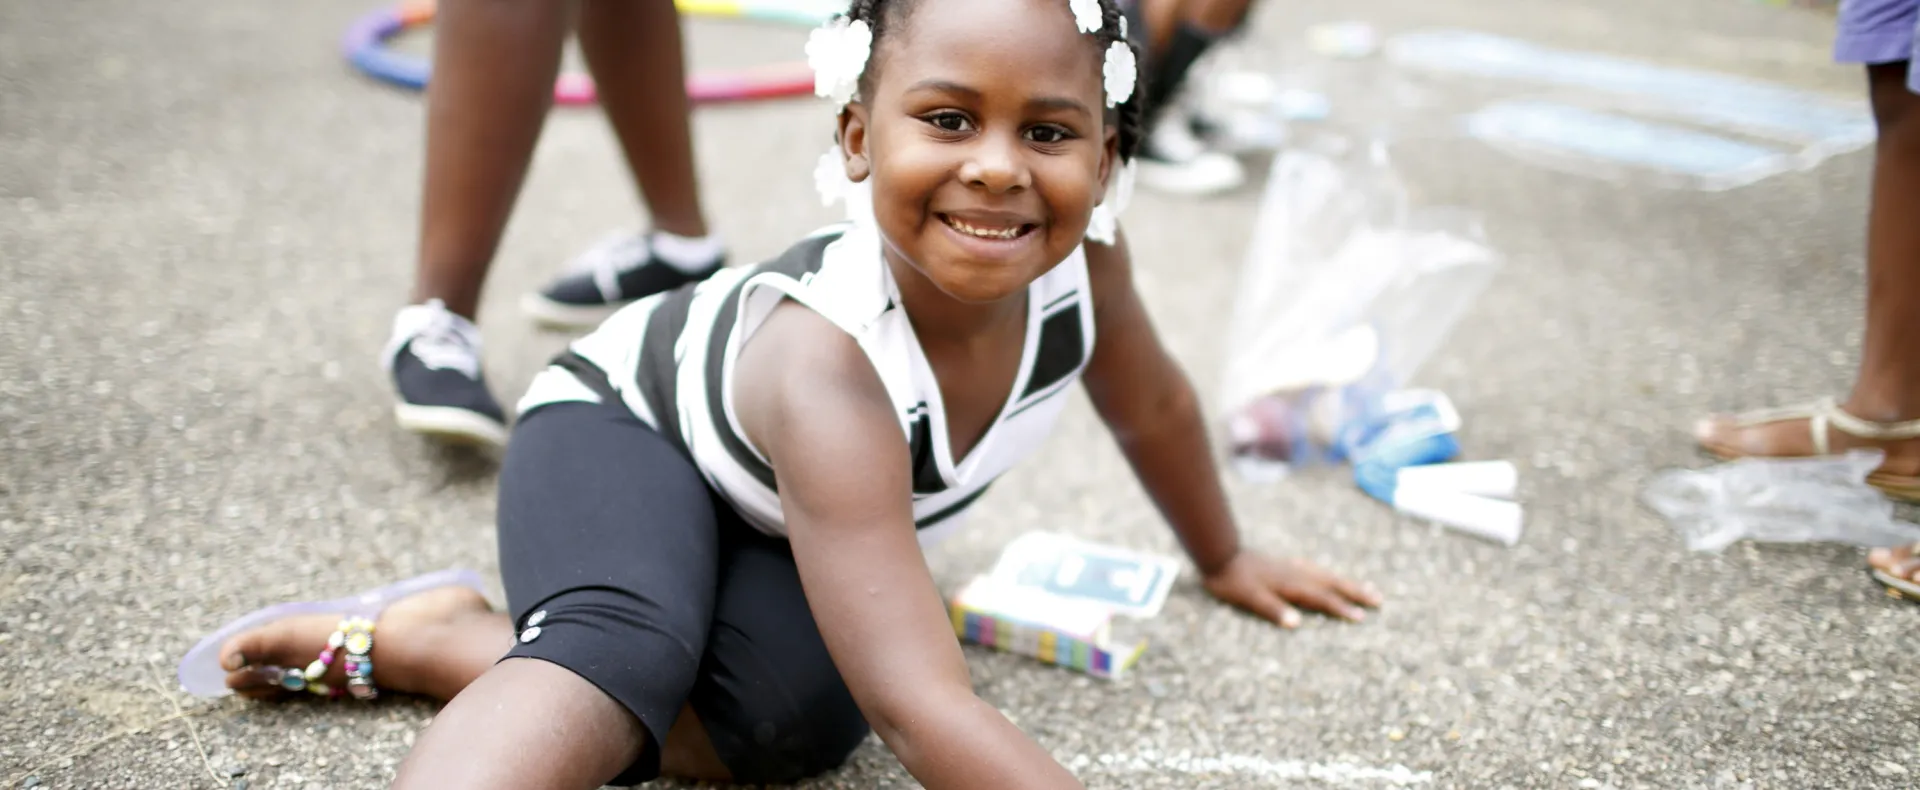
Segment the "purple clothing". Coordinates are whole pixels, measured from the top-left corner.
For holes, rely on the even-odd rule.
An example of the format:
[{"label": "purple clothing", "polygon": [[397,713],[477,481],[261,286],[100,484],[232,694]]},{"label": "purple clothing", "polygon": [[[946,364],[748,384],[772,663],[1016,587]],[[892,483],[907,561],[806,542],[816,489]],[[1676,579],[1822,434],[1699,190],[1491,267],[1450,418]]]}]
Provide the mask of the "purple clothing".
[{"label": "purple clothing", "polygon": [[[1920,31],[1920,0],[1842,0],[1839,11],[1834,53],[1836,60],[1845,63],[1882,64],[1916,60],[1916,36]],[[1908,66],[1908,88],[1920,94],[1920,71]]]}]

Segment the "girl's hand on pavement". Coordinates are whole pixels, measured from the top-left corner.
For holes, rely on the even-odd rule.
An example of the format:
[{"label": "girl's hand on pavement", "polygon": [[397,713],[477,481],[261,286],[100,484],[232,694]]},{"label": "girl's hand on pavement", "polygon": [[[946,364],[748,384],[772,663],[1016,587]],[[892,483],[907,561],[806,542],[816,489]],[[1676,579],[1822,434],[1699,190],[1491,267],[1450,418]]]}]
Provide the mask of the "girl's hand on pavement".
[{"label": "girl's hand on pavement", "polygon": [[1219,599],[1289,629],[1300,625],[1299,607],[1355,622],[1364,621],[1367,609],[1381,606],[1381,595],[1372,585],[1342,578],[1305,560],[1296,558],[1274,558],[1252,550],[1242,550],[1227,565],[1202,580],[1205,588]]}]

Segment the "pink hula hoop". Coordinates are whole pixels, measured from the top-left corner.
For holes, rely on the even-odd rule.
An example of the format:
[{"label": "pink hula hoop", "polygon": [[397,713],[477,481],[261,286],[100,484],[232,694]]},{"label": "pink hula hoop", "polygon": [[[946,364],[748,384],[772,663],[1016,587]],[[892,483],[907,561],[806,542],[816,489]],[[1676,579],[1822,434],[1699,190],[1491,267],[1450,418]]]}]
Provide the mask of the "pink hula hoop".
[{"label": "pink hula hoop", "polygon": [[[431,24],[434,14],[432,3],[408,3],[367,14],[350,27],[341,44],[345,55],[356,68],[371,77],[401,87],[417,90],[423,89],[431,77],[431,65],[426,59],[394,52],[385,43],[406,30]],[[745,69],[698,72],[688,76],[687,87],[691,102],[701,104],[755,100],[812,94],[815,82],[810,68],[802,61]],[[598,95],[590,75],[571,73],[559,76],[555,86],[555,103],[572,106],[595,104]]]}]

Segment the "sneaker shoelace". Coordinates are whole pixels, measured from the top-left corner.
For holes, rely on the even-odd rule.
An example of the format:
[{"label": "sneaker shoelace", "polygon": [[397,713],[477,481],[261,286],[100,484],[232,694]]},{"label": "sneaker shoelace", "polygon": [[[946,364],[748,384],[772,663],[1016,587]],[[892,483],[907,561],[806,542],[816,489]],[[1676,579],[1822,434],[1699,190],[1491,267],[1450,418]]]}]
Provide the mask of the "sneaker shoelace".
[{"label": "sneaker shoelace", "polygon": [[404,308],[396,317],[393,337],[388,355],[389,367],[402,346],[430,369],[454,370],[476,381],[480,375],[481,341],[477,330],[471,323],[447,310],[442,302],[436,299],[425,304]]},{"label": "sneaker shoelace", "polygon": [[618,281],[620,275],[645,263],[651,257],[651,248],[647,238],[642,235],[618,234],[607,238],[582,253],[567,266],[568,275],[589,274],[604,299],[609,302],[619,301],[623,296]]}]

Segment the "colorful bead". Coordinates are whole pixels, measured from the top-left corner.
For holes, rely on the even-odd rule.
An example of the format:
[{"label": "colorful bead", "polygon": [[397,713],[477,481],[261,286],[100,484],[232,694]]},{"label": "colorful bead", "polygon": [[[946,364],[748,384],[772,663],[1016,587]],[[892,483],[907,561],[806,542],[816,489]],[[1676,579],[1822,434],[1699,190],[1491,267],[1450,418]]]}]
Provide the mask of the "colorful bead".
[{"label": "colorful bead", "polygon": [[378,691],[366,677],[354,677],[347,680],[347,691],[358,700],[372,700],[378,696]]},{"label": "colorful bead", "polygon": [[340,624],[340,646],[346,650],[344,665],[346,680],[344,692],[360,700],[373,700],[378,694],[371,680],[372,664],[369,657],[373,644],[374,623],[369,618],[351,617],[342,620]]},{"label": "colorful bead", "polygon": [[[349,695],[362,700],[371,700],[378,695],[371,681],[372,665],[367,655],[371,652],[373,624],[371,620],[355,617],[343,619],[336,630],[328,637],[327,646],[320,651],[316,659],[304,668],[270,668],[269,678],[284,689],[293,692],[305,691],[321,697],[337,698]],[[345,663],[347,679],[345,686],[334,686],[321,681],[337,657],[337,651],[343,647],[348,651]]]}]

